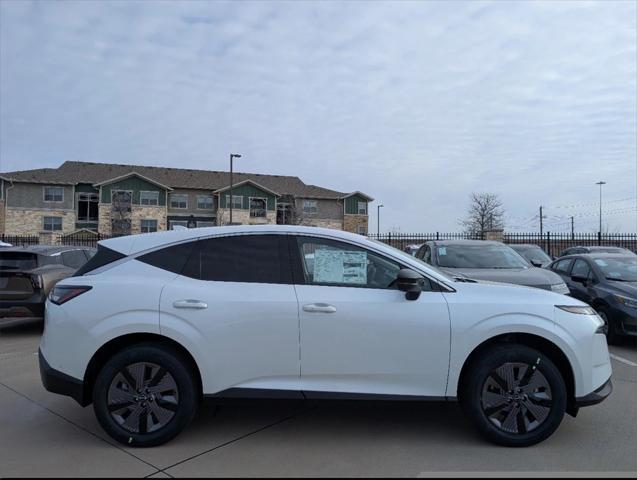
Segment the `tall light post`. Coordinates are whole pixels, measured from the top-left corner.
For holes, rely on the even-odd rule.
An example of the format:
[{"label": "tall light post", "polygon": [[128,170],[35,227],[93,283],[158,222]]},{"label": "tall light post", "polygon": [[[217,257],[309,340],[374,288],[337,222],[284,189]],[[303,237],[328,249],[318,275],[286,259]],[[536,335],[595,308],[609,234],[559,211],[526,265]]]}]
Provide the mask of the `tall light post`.
[{"label": "tall light post", "polygon": [[379,237],[380,233],[380,208],[385,206],[383,205],[382,204],[377,206],[377,237]]},{"label": "tall light post", "polygon": [[233,159],[236,158],[241,158],[241,154],[230,154],[230,192],[229,197],[230,201],[229,214],[229,223],[231,226],[233,222],[232,219],[233,197]]},{"label": "tall light post", "polygon": [[606,182],[602,181],[598,182],[596,182],[596,185],[599,185],[599,195],[600,199],[599,206],[599,233],[601,239],[602,227],[602,185],[606,185]]}]

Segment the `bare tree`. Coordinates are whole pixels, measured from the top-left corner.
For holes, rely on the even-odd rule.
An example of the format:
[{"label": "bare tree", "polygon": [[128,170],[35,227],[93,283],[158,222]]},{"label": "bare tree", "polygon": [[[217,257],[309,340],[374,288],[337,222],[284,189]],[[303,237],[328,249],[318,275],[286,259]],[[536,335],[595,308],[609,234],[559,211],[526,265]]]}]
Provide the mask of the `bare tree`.
[{"label": "bare tree", "polygon": [[469,194],[471,203],[466,215],[465,219],[461,220],[460,223],[464,229],[465,233],[472,236],[483,236],[484,231],[494,229],[503,228],[504,223],[503,219],[504,215],[504,210],[501,202],[497,194],[487,193],[474,193]]}]

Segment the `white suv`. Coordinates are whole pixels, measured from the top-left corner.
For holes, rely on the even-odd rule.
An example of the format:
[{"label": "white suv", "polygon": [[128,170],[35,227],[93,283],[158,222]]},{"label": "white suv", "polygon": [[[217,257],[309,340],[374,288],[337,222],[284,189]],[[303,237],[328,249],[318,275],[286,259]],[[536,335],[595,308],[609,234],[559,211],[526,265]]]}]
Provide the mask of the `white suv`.
[{"label": "white suv", "polygon": [[304,398],[367,398],[417,400],[459,400],[478,428],[490,441],[509,446],[526,446],[544,440],[556,430],[566,412],[575,416],[579,407],[600,402],[611,393],[611,367],[602,321],[588,305],[567,296],[532,288],[453,279],[401,251],[355,234],[318,228],[289,226],[237,226],[203,228],[121,237],[100,242],[97,254],[74,276],[59,282],[47,301],[45,329],[39,353],[42,380],[47,390],[71,396],[84,406],[92,402],[99,422],[114,439],[130,445],[151,446],[169,441],[191,422],[202,396],[223,397],[283,395]]}]

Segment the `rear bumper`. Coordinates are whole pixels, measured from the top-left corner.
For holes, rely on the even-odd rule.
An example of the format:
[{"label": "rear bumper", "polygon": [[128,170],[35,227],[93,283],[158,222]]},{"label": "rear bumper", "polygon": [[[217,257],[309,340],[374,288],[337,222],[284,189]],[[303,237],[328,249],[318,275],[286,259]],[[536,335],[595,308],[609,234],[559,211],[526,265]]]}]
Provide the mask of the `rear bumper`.
[{"label": "rear bumper", "polygon": [[35,299],[27,301],[17,301],[8,300],[0,301],[0,326],[4,326],[27,322],[42,320],[44,317],[44,312],[45,308],[44,299],[39,295]]},{"label": "rear bumper", "polygon": [[593,392],[585,396],[576,398],[575,401],[575,407],[578,408],[595,405],[600,403],[606,399],[612,392],[613,388],[611,378],[609,378],[605,383]]},{"label": "rear bumper", "polygon": [[86,398],[84,386],[84,382],[54,369],[48,364],[40,349],[38,352],[40,374],[42,383],[45,389],[51,392],[71,397],[78,402],[81,406],[85,406],[90,403]]}]

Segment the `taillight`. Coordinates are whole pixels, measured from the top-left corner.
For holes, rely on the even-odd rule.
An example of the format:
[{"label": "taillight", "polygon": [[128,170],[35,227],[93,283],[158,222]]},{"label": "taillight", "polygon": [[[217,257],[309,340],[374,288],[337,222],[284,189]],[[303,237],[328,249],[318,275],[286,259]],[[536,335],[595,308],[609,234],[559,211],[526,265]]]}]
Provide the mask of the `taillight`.
[{"label": "taillight", "polygon": [[51,291],[49,295],[49,300],[53,303],[57,305],[61,305],[74,298],[88,291],[93,288],[90,286],[55,286]]}]

